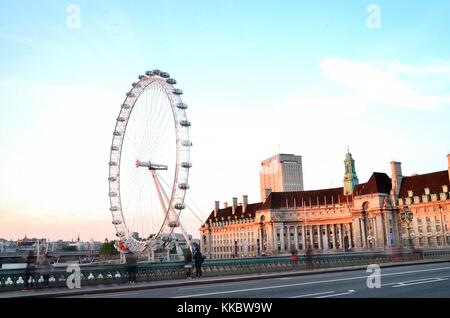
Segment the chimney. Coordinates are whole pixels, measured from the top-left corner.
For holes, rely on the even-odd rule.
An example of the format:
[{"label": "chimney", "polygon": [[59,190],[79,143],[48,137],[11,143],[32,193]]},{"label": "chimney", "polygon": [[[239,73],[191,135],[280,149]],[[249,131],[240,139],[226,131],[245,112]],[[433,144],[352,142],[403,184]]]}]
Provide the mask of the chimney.
[{"label": "chimney", "polygon": [[239,200],[235,197],[233,197],[232,200],[232,214],[234,215],[236,211],[237,205],[237,200]]},{"label": "chimney", "polygon": [[214,214],[214,218],[217,218],[218,210],[219,210],[219,206],[220,202],[219,201],[215,201]]},{"label": "chimney", "polygon": [[450,154],[447,154],[448,165],[448,169],[449,181],[450,183]]},{"label": "chimney", "polygon": [[392,163],[391,161],[391,165],[392,177],[391,175],[392,181],[392,189],[396,198],[398,197],[399,192],[402,180],[402,175],[401,164],[402,163],[393,161]]},{"label": "chimney", "polygon": [[248,205],[248,195],[243,195],[243,213],[245,213]]},{"label": "chimney", "polygon": [[228,203],[226,202],[224,202],[224,208],[227,208],[228,207]]}]

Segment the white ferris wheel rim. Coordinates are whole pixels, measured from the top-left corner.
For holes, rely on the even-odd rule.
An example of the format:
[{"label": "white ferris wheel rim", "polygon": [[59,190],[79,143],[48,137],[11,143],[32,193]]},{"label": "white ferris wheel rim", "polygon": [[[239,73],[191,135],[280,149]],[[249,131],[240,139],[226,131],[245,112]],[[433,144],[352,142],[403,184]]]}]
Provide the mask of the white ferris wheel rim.
[{"label": "white ferris wheel rim", "polygon": [[139,75],[139,82],[133,83],[132,88],[127,94],[117,118],[112,140],[110,151],[109,174],[109,187],[110,209],[116,231],[116,236],[125,243],[129,250],[133,252],[142,252],[150,247],[152,243],[150,240],[138,240],[132,236],[124,214],[121,196],[121,177],[120,170],[124,140],[130,118],[137,102],[142,95],[154,85],[158,86],[166,96],[170,106],[174,124],[170,129],[175,129],[176,143],[176,153],[173,184],[166,197],[167,204],[163,223],[160,226],[155,238],[159,237],[163,234],[171,234],[175,227],[179,226],[179,220],[181,212],[184,208],[184,200],[188,187],[189,170],[191,166],[189,149],[192,144],[189,137],[189,131],[190,123],[187,119],[186,114],[187,105],[183,103],[180,96],[183,92],[174,86],[177,82],[168,76],[170,74],[157,70],[146,72],[146,75]]}]

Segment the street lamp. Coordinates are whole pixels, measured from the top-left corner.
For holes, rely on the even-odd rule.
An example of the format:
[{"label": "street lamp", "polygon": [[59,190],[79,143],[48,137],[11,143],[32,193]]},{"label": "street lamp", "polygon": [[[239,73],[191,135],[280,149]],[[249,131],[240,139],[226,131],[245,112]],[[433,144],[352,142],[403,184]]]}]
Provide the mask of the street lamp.
[{"label": "street lamp", "polygon": [[408,206],[404,206],[402,212],[400,213],[401,219],[403,224],[405,224],[408,232],[408,236],[409,246],[412,247],[412,243],[411,232],[410,234],[411,227],[410,225],[413,219],[413,212],[408,209]]}]

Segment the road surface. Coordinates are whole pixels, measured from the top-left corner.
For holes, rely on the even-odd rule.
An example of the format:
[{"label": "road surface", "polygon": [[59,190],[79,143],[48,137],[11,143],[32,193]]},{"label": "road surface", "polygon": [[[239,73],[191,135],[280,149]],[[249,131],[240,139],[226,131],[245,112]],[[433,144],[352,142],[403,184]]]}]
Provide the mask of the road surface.
[{"label": "road surface", "polygon": [[444,263],[424,264],[382,268],[379,276],[381,284],[378,288],[368,288],[367,281],[376,286],[377,280],[376,273],[360,270],[331,273],[324,273],[301,276],[265,279],[234,282],[207,284],[153,289],[78,296],[76,297],[103,298],[394,298],[398,297],[407,298],[411,297],[450,298],[450,262]]}]

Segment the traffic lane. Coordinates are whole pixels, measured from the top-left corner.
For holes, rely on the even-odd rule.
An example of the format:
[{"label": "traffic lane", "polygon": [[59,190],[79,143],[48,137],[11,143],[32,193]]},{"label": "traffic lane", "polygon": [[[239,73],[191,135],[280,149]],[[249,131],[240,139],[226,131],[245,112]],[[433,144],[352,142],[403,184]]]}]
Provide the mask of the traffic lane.
[{"label": "traffic lane", "polygon": [[[225,297],[250,298],[264,298],[315,297],[319,298],[338,297],[371,297],[376,293],[366,293],[374,289],[378,290],[377,295],[384,294],[380,290],[385,288],[391,290],[385,293],[386,297],[394,297],[401,294],[394,289],[409,287],[409,289],[419,289],[426,284],[440,283],[444,285],[448,284],[450,276],[450,266],[441,268],[423,269],[402,269],[402,271],[392,272],[393,271],[385,272],[381,271],[381,289],[377,288],[372,289],[368,287],[367,282],[374,282],[374,278],[369,278],[370,273],[359,273],[346,277],[326,279],[324,277],[316,276],[314,281],[285,281],[281,284],[268,285],[261,281],[261,286],[252,288],[248,287],[225,290],[221,291],[203,292],[195,294],[190,293],[178,297],[206,297],[210,298]],[[432,294],[446,295],[445,291]],[[326,293],[322,297],[321,293]]]},{"label": "traffic lane", "polygon": [[[365,271],[354,271],[352,272],[343,272],[332,275],[328,275],[322,274],[284,279],[282,284],[279,278],[277,283],[273,281],[269,282],[259,281],[257,286],[247,286],[244,281],[240,286],[235,284],[234,289],[219,290],[219,285],[212,291],[205,291],[198,293],[186,293],[180,297],[237,297],[242,298],[265,297],[278,297],[285,298],[305,293],[305,295],[332,291],[336,290],[341,291],[368,289],[367,284],[367,279],[370,274]],[[408,266],[381,269],[381,283],[386,284],[418,279],[419,278],[433,278],[442,274],[450,275],[450,267],[447,263],[440,264]]]},{"label": "traffic lane", "polygon": [[[369,274],[365,271],[360,270],[356,271],[351,271],[319,274],[271,279],[266,279],[237,282],[219,283],[200,285],[183,286],[174,288],[166,288],[105,294],[87,295],[89,297],[105,297],[109,298],[138,297],[165,297],[244,297],[248,298],[261,297],[288,297],[298,295],[299,291],[307,291],[306,295],[311,294],[334,291],[334,289],[347,290],[367,288],[366,281]],[[450,268],[447,263],[438,263],[434,264],[425,264],[386,268],[382,269],[382,283],[396,282],[394,278],[396,276],[402,277],[399,281],[413,280],[419,277],[426,278],[431,277],[437,272],[448,271]],[[324,285],[333,287],[333,289],[323,290]]]}]

